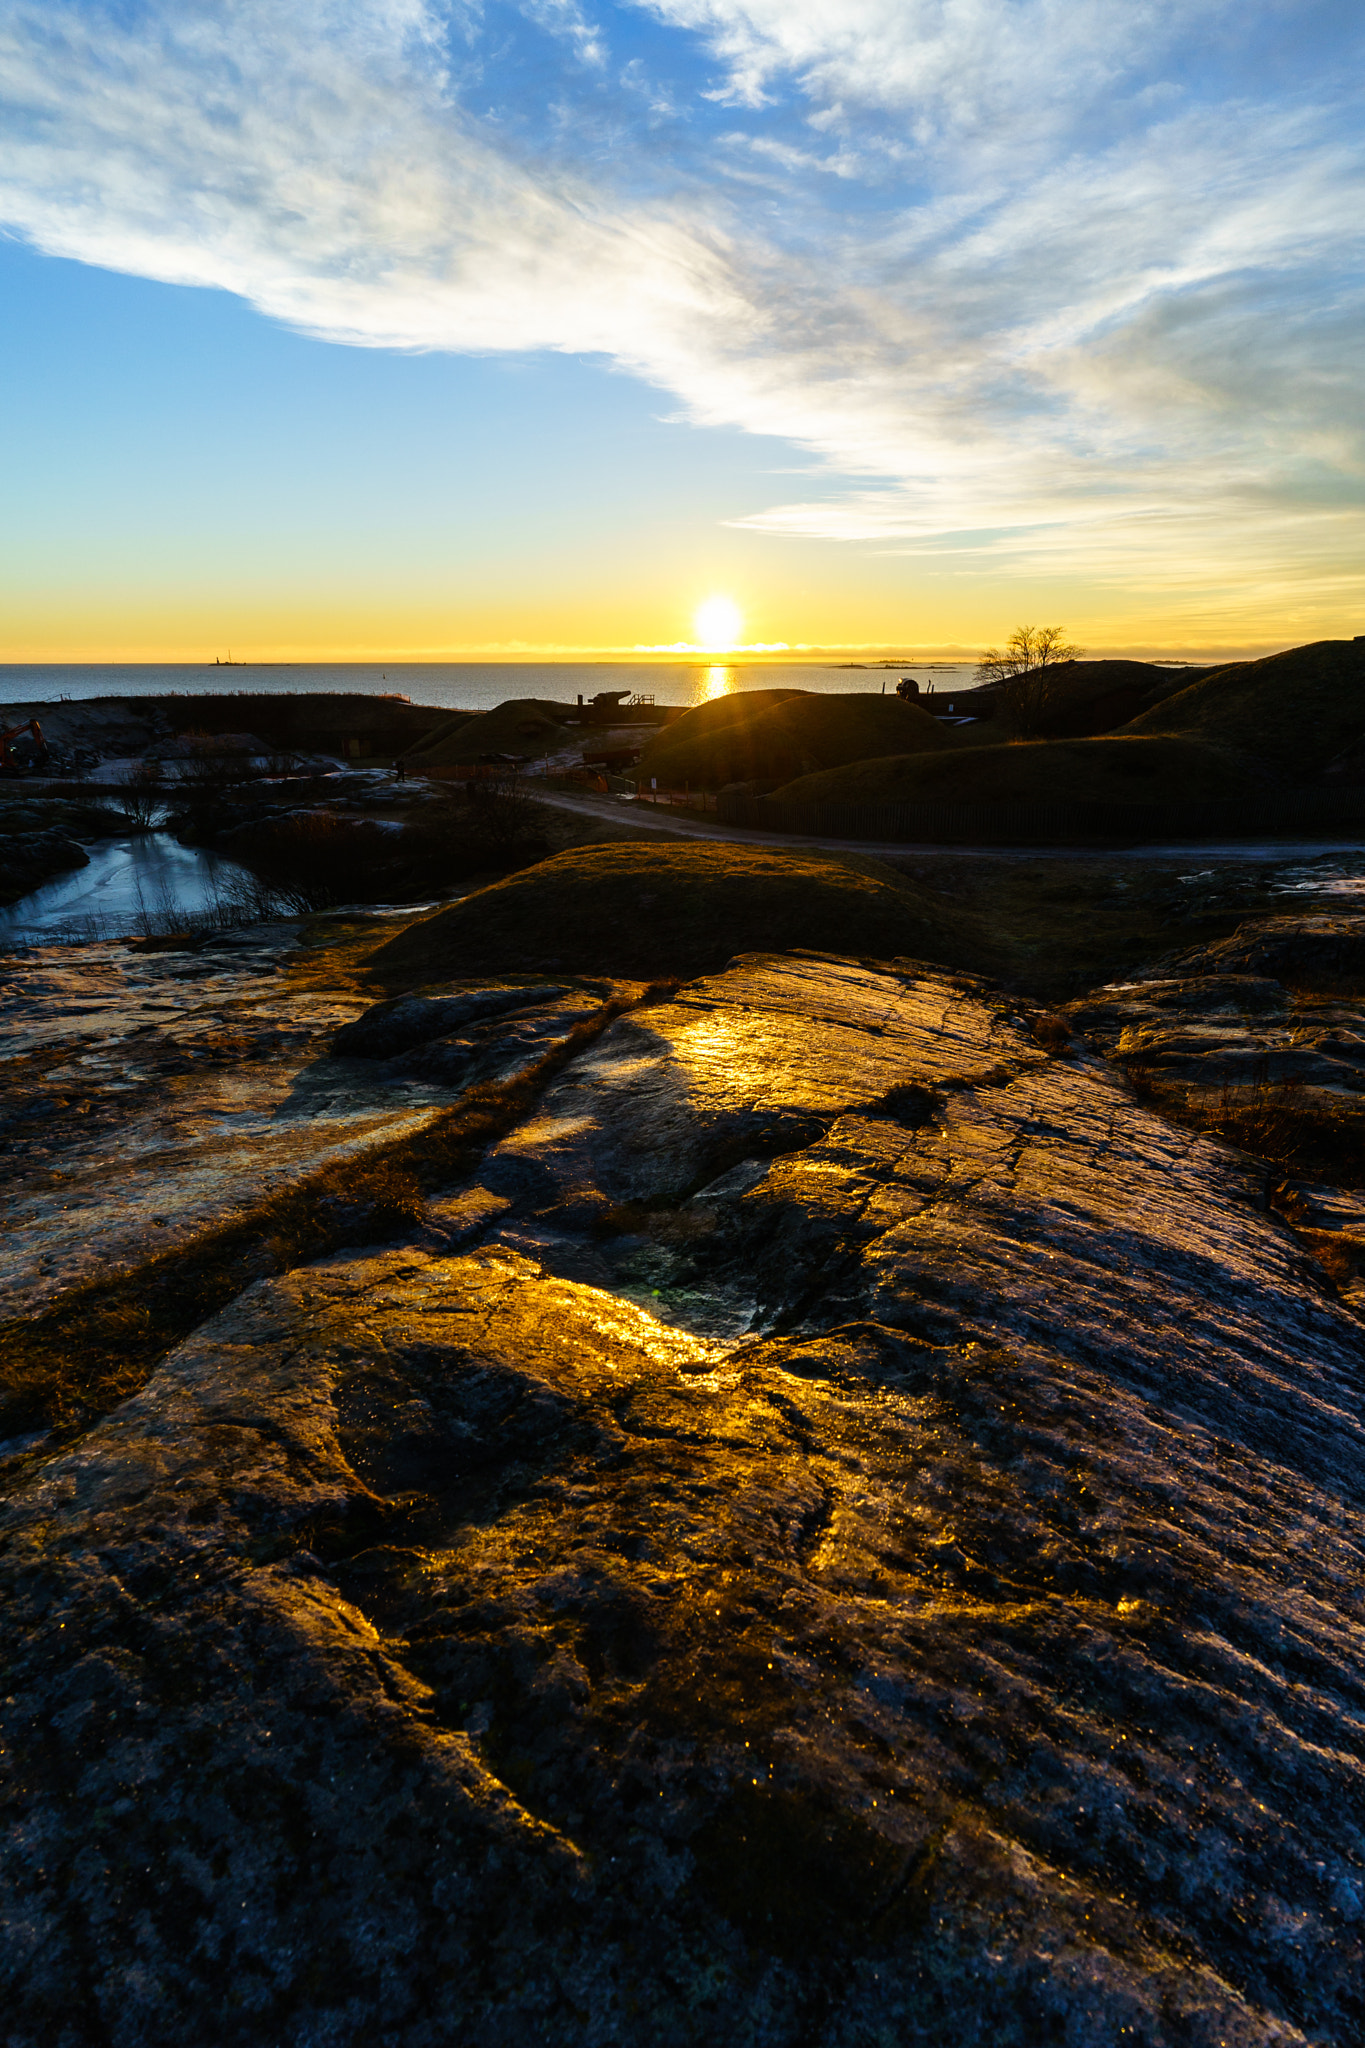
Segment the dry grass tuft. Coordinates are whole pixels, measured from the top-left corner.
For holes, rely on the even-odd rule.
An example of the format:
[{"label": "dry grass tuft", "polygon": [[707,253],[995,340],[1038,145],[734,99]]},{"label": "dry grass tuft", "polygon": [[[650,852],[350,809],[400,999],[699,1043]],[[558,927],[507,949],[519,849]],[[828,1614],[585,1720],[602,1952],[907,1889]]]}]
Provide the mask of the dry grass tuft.
[{"label": "dry grass tuft", "polygon": [[1058,1057],[1070,1051],[1074,1043],[1074,1035],[1069,1019],[1057,1012],[1047,1012],[1034,1017],[1032,1021],[1032,1029],[1035,1040],[1051,1057]]},{"label": "dry grass tuft", "polygon": [[1301,1228],[1296,1233],[1338,1289],[1358,1285],[1365,1273],[1365,1243],[1344,1233]]}]

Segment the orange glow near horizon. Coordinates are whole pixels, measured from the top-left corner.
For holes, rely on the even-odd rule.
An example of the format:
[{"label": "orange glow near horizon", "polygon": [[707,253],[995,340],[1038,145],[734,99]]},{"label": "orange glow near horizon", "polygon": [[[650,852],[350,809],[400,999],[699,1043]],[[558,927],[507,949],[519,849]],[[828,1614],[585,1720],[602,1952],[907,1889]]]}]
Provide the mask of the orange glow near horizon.
[{"label": "orange glow near horizon", "polygon": [[[975,663],[983,646],[1003,640],[1018,618],[1038,613],[1059,619],[1092,658],[1216,660],[1254,659],[1316,638],[1350,638],[1359,620],[1307,611],[1291,620],[1215,613],[1203,620],[1174,614],[1147,618],[1132,610],[1098,615],[1079,588],[1022,591],[987,587],[943,593],[932,587],[879,588],[882,577],[906,572],[896,560],[875,564],[871,589],[765,587],[753,564],[744,564],[752,605],[748,618],[713,585],[709,594],[734,610],[704,616],[708,631],[679,634],[676,594],[644,564],[616,565],[617,586],[594,587],[588,577],[570,596],[553,583],[529,595],[491,591],[482,600],[438,601],[420,588],[401,601],[390,593],[323,592],[304,584],[293,596],[242,590],[132,588],[112,593],[90,580],[77,587],[0,591],[0,664],[208,664],[228,650],[246,663],[680,663],[700,669],[777,664],[873,664],[880,660]],[[732,640],[739,619],[745,637]]]}]

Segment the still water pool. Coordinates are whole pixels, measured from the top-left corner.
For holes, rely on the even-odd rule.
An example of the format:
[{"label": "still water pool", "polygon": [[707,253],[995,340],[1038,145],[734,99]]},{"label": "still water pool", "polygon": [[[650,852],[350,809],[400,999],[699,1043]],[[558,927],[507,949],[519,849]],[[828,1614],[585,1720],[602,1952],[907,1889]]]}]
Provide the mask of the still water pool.
[{"label": "still water pool", "polygon": [[107,840],[88,846],[89,865],[57,876],[13,905],[0,909],[0,945],[65,943],[165,930],[202,918],[206,922],[228,911],[237,891],[250,889],[251,876],[237,863],[201,849],[182,846],[170,834],[154,832],[125,839]]}]

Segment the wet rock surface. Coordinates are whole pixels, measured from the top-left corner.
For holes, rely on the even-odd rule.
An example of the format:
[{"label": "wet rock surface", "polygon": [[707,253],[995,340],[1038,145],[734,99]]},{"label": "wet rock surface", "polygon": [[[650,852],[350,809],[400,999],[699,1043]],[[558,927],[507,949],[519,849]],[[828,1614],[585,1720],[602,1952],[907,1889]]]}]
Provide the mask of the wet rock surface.
[{"label": "wet rock surface", "polygon": [[1246,1162],[1147,1107],[1095,1052],[1048,1057],[1021,1006],[964,976],[818,957],[752,957],[612,1026],[466,1181],[430,1204],[452,1248],[375,1247],[255,1285],[166,1359],[143,1391],[13,1490],[0,1522],[0,1568],[10,1628],[4,1753],[7,2043],[363,2042],[935,2043],[1355,2043],[1365,2030],[1359,1957],[1365,1910],[1365,1679],[1362,1675],[1365,1330],[1274,1215]]},{"label": "wet rock surface", "polygon": [[185,950],[144,951],[123,943],[33,949],[6,962],[4,1014],[0,1027],[0,1183],[6,1203],[6,1260],[0,1278],[0,1318],[35,1312],[72,1286],[126,1272],[234,1217],[308,1173],[418,1130],[469,1085],[531,1064],[604,999],[579,984],[523,996],[520,986],[466,989],[453,1001],[517,1026],[494,1038],[468,1031],[462,1049],[384,1064],[334,1054],[334,1039],[374,1008],[369,992],[310,972],[298,920],[217,933]]},{"label": "wet rock surface", "polygon": [[1351,968],[1365,923],[1359,916],[1325,913],[1251,920],[1225,941],[1166,958],[1151,979],[1114,984],[1066,1006],[1065,1018],[1167,1111],[1220,1132],[1262,1159],[1266,1198],[1333,1275],[1343,1299],[1365,1310],[1365,1223],[1355,1185],[1365,1174],[1365,1006],[1360,975]]}]

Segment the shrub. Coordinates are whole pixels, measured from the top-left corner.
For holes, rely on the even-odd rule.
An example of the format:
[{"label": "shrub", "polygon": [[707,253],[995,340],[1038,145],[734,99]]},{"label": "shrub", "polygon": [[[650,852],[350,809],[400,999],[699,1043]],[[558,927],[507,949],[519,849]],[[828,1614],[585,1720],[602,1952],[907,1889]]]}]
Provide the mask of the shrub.
[{"label": "shrub", "polygon": [[532,838],[537,820],[536,808],[516,768],[510,766],[496,774],[478,777],[467,784],[466,830],[474,845],[503,855]]},{"label": "shrub", "polygon": [[160,820],[163,810],[163,797],[159,773],[154,763],[143,761],[128,766],[114,785],[116,806],[130,825],[138,829],[149,829]]},{"label": "shrub", "polygon": [[1040,1046],[1052,1056],[1057,1056],[1069,1049],[1073,1042],[1073,1031],[1068,1019],[1059,1013],[1052,1012],[1042,1014],[1034,1018],[1032,1024],[1033,1035]]}]

